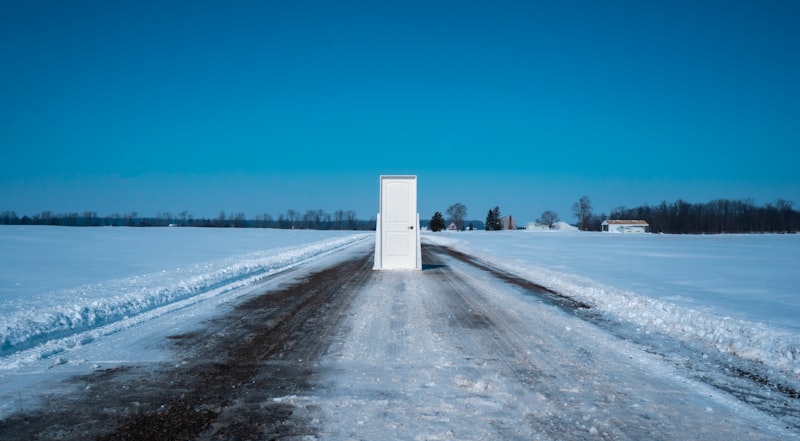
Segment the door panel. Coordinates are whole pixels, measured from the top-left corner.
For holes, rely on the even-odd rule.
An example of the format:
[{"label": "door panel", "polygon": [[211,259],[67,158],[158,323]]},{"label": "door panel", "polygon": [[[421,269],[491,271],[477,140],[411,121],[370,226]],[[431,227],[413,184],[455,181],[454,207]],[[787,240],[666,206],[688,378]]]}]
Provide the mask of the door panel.
[{"label": "door panel", "polygon": [[418,225],[416,225],[416,177],[382,177],[381,199],[382,245],[382,267],[389,269],[414,269],[416,265],[416,237]]}]

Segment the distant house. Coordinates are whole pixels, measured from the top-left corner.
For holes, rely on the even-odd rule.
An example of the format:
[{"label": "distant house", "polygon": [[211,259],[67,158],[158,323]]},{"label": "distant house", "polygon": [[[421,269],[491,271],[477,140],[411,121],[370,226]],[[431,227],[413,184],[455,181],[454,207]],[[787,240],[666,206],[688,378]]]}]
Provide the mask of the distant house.
[{"label": "distant house", "polygon": [[643,220],[605,220],[602,224],[602,232],[627,233],[644,233],[649,232],[649,223]]},{"label": "distant house", "polygon": [[458,229],[455,223],[453,222],[451,222],[447,228],[448,231],[457,231]]}]

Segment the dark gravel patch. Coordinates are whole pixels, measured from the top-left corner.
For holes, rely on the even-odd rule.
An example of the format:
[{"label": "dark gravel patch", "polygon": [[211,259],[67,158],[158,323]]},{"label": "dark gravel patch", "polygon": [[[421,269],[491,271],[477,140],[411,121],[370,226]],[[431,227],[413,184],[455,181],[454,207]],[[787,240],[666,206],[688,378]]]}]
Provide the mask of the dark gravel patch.
[{"label": "dark gravel patch", "polygon": [[51,397],[48,404],[40,408],[12,415],[0,422],[0,440],[213,440],[299,439],[313,432],[305,419],[308,412],[276,398],[301,393],[309,388],[309,378],[314,372],[315,361],[324,353],[342,325],[358,286],[362,286],[372,274],[372,255],[367,255],[317,272],[280,290],[267,292],[247,300],[226,316],[215,319],[197,332],[169,337],[176,350],[177,362],[166,365],[127,366],[100,371],[71,380],[79,387],[80,392]]}]

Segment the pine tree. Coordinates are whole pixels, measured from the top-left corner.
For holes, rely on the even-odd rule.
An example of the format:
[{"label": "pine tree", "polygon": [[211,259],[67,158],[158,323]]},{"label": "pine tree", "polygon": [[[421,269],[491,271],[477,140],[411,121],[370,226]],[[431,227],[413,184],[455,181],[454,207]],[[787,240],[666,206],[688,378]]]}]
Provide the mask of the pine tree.
[{"label": "pine tree", "polygon": [[503,220],[501,215],[500,212],[499,206],[496,206],[493,210],[494,226],[493,230],[498,231],[503,230]]},{"label": "pine tree", "polygon": [[500,212],[499,205],[494,208],[489,210],[486,219],[485,231],[498,231],[503,229],[503,225],[502,218]]},{"label": "pine tree", "polygon": [[485,230],[488,231],[493,231],[495,228],[497,221],[495,210],[491,209],[488,212],[485,223]]},{"label": "pine tree", "polygon": [[445,229],[445,222],[442,213],[437,211],[434,214],[430,221],[429,225],[429,229],[434,232],[441,231]]}]

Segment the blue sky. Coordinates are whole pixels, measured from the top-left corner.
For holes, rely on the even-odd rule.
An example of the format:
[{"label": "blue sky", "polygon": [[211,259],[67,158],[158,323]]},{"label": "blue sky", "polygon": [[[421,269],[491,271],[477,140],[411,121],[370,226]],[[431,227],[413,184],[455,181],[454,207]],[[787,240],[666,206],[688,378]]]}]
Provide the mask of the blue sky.
[{"label": "blue sky", "polygon": [[187,210],[196,217],[215,217],[220,211],[278,215],[289,209],[354,210],[365,219],[378,211],[378,177],[382,174],[417,174],[419,179],[419,212],[424,219],[458,201],[467,205],[470,218],[482,219],[493,205],[525,222],[550,209],[572,222],[570,205],[586,194],[597,212],[679,199],[692,202],[752,198],[758,205],[784,198],[800,206],[800,2],[675,1],[387,2],[43,1],[7,0],[0,3],[0,147],[0,209],[25,214],[92,210],[101,215],[134,211],[144,215]]}]

